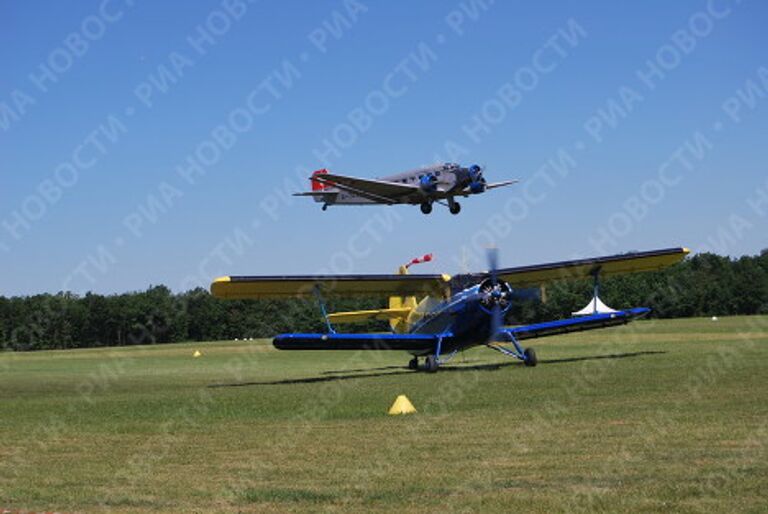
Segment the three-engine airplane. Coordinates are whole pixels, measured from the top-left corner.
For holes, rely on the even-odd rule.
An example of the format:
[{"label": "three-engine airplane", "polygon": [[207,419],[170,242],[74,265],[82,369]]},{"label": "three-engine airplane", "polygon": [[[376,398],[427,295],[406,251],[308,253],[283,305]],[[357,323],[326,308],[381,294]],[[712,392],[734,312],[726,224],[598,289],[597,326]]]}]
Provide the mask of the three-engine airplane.
[{"label": "three-engine airplane", "polygon": [[[328,333],[298,333],[277,335],[272,342],[280,350],[403,350],[413,355],[408,368],[419,369],[419,357],[425,357],[423,370],[433,372],[459,351],[473,346],[484,345],[523,362],[527,367],[538,364],[535,350],[520,346],[520,340],[625,324],[649,313],[650,309],[642,307],[514,327],[502,326],[503,315],[512,305],[513,289],[540,286],[560,280],[614,275],[663,269],[680,261],[690,252],[684,248],[667,249],[504,269],[497,269],[495,251],[490,253],[490,271],[452,276],[440,274],[408,275],[408,266],[402,266],[396,275],[229,276],[216,279],[211,286],[212,294],[218,298],[241,299],[273,299],[316,296],[328,327]],[[389,297],[389,308],[327,315],[323,295]],[[372,319],[390,321],[391,333],[382,334],[360,333],[336,333],[333,323],[357,323]],[[419,302],[416,296],[426,295]]]},{"label": "three-engine airplane", "polygon": [[294,196],[308,196],[323,204],[323,211],[332,205],[370,205],[379,204],[390,205],[401,204],[420,205],[422,213],[429,214],[433,211],[433,203],[440,203],[448,206],[450,212],[455,215],[461,211],[461,206],[456,198],[483,193],[487,191],[516,183],[519,180],[508,180],[489,184],[483,175],[483,170],[477,163],[465,168],[453,163],[443,163],[429,166],[378,179],[368,179],[332,174],[325,169],[315,171],[310,179],[313,191],[295,193]]}]

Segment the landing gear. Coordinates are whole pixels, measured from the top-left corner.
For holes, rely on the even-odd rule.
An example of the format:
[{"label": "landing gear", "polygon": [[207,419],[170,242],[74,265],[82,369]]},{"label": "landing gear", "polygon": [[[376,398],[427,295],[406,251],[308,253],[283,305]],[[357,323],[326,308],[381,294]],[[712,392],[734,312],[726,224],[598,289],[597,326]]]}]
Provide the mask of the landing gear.
[{"label": "landing gear", "polygon": [[449,209],[450,213],[454,215],[458,215],[461,211],[461,207],[460,203],[455,201],[451,199],[449,202]]},{"label": "landing gear", "polygon": [[408,368],[412,370],[418,370],[418,357],[415,357],[415,356],[409,361],[408,366]]},{"label": "landing gear", "polygon": [[322,211],[327,211],[328,207],[328,204],[324,204],[322,207]]},{"label": "landing gear", "polygon": [[535,352],[533,348],[526,348],[523,355],[524,359],[523,360],[525,366],[530,367],[535,367],[537,364],[537,357]]},{"label": "landing gear", "polygon": [[500,344],[487,344],[488,347],[510,357],[512,357],[522,361],[526,367],[534,367],[537,365],[538,361],[534,348],[529,348],[523,349],[514,334],[508,333],[509,342],[513,344],[514,348],[508,348]]},{"label": "landing gear", "polygon": [[421,204],[421,212],[426,215],[430,214],[432,212],[433,208],[432,204],[428,202],[426,202]]},{"label": "landing gear", "polygon": [[427,355],[425,362],[425,371],[429,373],[433,373],[437,371],[438,367],[438,363],[436,355]]}]

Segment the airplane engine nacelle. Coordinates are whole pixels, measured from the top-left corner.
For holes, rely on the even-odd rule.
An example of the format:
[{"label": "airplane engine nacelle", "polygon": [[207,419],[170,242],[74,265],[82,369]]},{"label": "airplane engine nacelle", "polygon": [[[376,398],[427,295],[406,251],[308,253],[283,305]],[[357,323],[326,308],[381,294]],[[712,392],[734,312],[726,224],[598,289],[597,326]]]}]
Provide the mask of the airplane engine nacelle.
[{"label": "airplane engine nacelle", "polygon": [[481,181],[482,177],[482,168],[478,165],[473,163],[468,169],[469,178],[472,182],[476,182]]},{"label": "airplane engine nacelle", "polygon": [[513,291],[510,285],[503,280],[497,279],[495,286],[492,278],[487,278],[481,282],[478,291],[481,296],[481,306],[489,311],[497,305],[505,312],[511,305]]},{"label": "airplane engine nacelle", "polygon": [[485,192],[486,188],[486,184],[484,180],[479,180],[481,181],[475,181],[470,183],[469,188],[472,194],[477,194]]},{"label": "airplane engine nacelle", "polygon": [[430,194],[436,192],[437,188],[437,184],[438,180],[436,176],[430,173],[422,176],[419,181],[419,187],[423,193]]}]

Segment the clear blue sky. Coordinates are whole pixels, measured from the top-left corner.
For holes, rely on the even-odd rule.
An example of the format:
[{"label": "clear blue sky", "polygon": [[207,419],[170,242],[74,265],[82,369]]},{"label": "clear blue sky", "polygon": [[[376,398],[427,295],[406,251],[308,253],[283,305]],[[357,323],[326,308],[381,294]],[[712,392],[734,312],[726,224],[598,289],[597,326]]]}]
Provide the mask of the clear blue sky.
[{"label": "clear blue sky", "polygon": [[[160,282],[180,291],[223,274],[281,274],[323,272],[389,272],[414,256],[434,251],[437,261],[420,269],[425,272],[483,268],[482,248],[493,242],[500,248],[502,265],[513,266],[582,256],[683,245],[732,255],[753,254],[767,246],[768,203],[754,203],[768,188],[768,6],[760,1],[608,2],[409,2],[275,1],[161,2],[112,0],[0,3],[0,295],[14,295],[69,290],[108,293],[139,290]],[[333,208],[323,213],[312,200],[291,198],[286,194],[309,186],[296,178],[325,165],[335,172],[374,177],[452,157],[463,164],[484,164],[489,180],[520,178],[522,184],[465,200],[462,215],[453,218],[443,207],[427,218],[415,207]],[[177,171],[190,158],[201,164],[198,170]]]}]

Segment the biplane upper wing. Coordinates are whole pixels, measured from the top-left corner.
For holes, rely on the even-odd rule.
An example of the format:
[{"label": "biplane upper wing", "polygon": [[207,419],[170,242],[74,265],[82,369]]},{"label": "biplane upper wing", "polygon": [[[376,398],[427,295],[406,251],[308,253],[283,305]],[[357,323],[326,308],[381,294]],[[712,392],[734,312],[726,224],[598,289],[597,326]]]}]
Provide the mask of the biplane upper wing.
[{"label": "biplane upper wing", "polygon": [[230,299],[274,299],[304,297],[311,297],[319,292],[323,295],[382,297],[432,295],[441,297],[450,294],[450,275],[398,275],[318,275],[296,276],[229,276],[217,278],[211,285],[211,292],[215,297]]},{"label": "biplane upper wing", "polygon": [[[612,275],[660,270],[679,262],[691,251],[686,248],[670,248],[665,249],[567,261],[502,269],[498,270],[498,276],[513,287],[522,288],[544,285],[556,281],[572,279],[579,279],[591,277],[598,271],[601,278]],[[489,273],[483,273],[455,277],[461,280],[471,279],[478,280],[487,277]]]},{"label": "biplane upper wing", "polygon": [[419,186],[412,184],[408,184],[372,179],[365,179],[327,173],[313,176],[313,180],[323,183],[325,185],[338,188],[378,202],[392,204],[397,203],[404,197],[419,193]]}]

